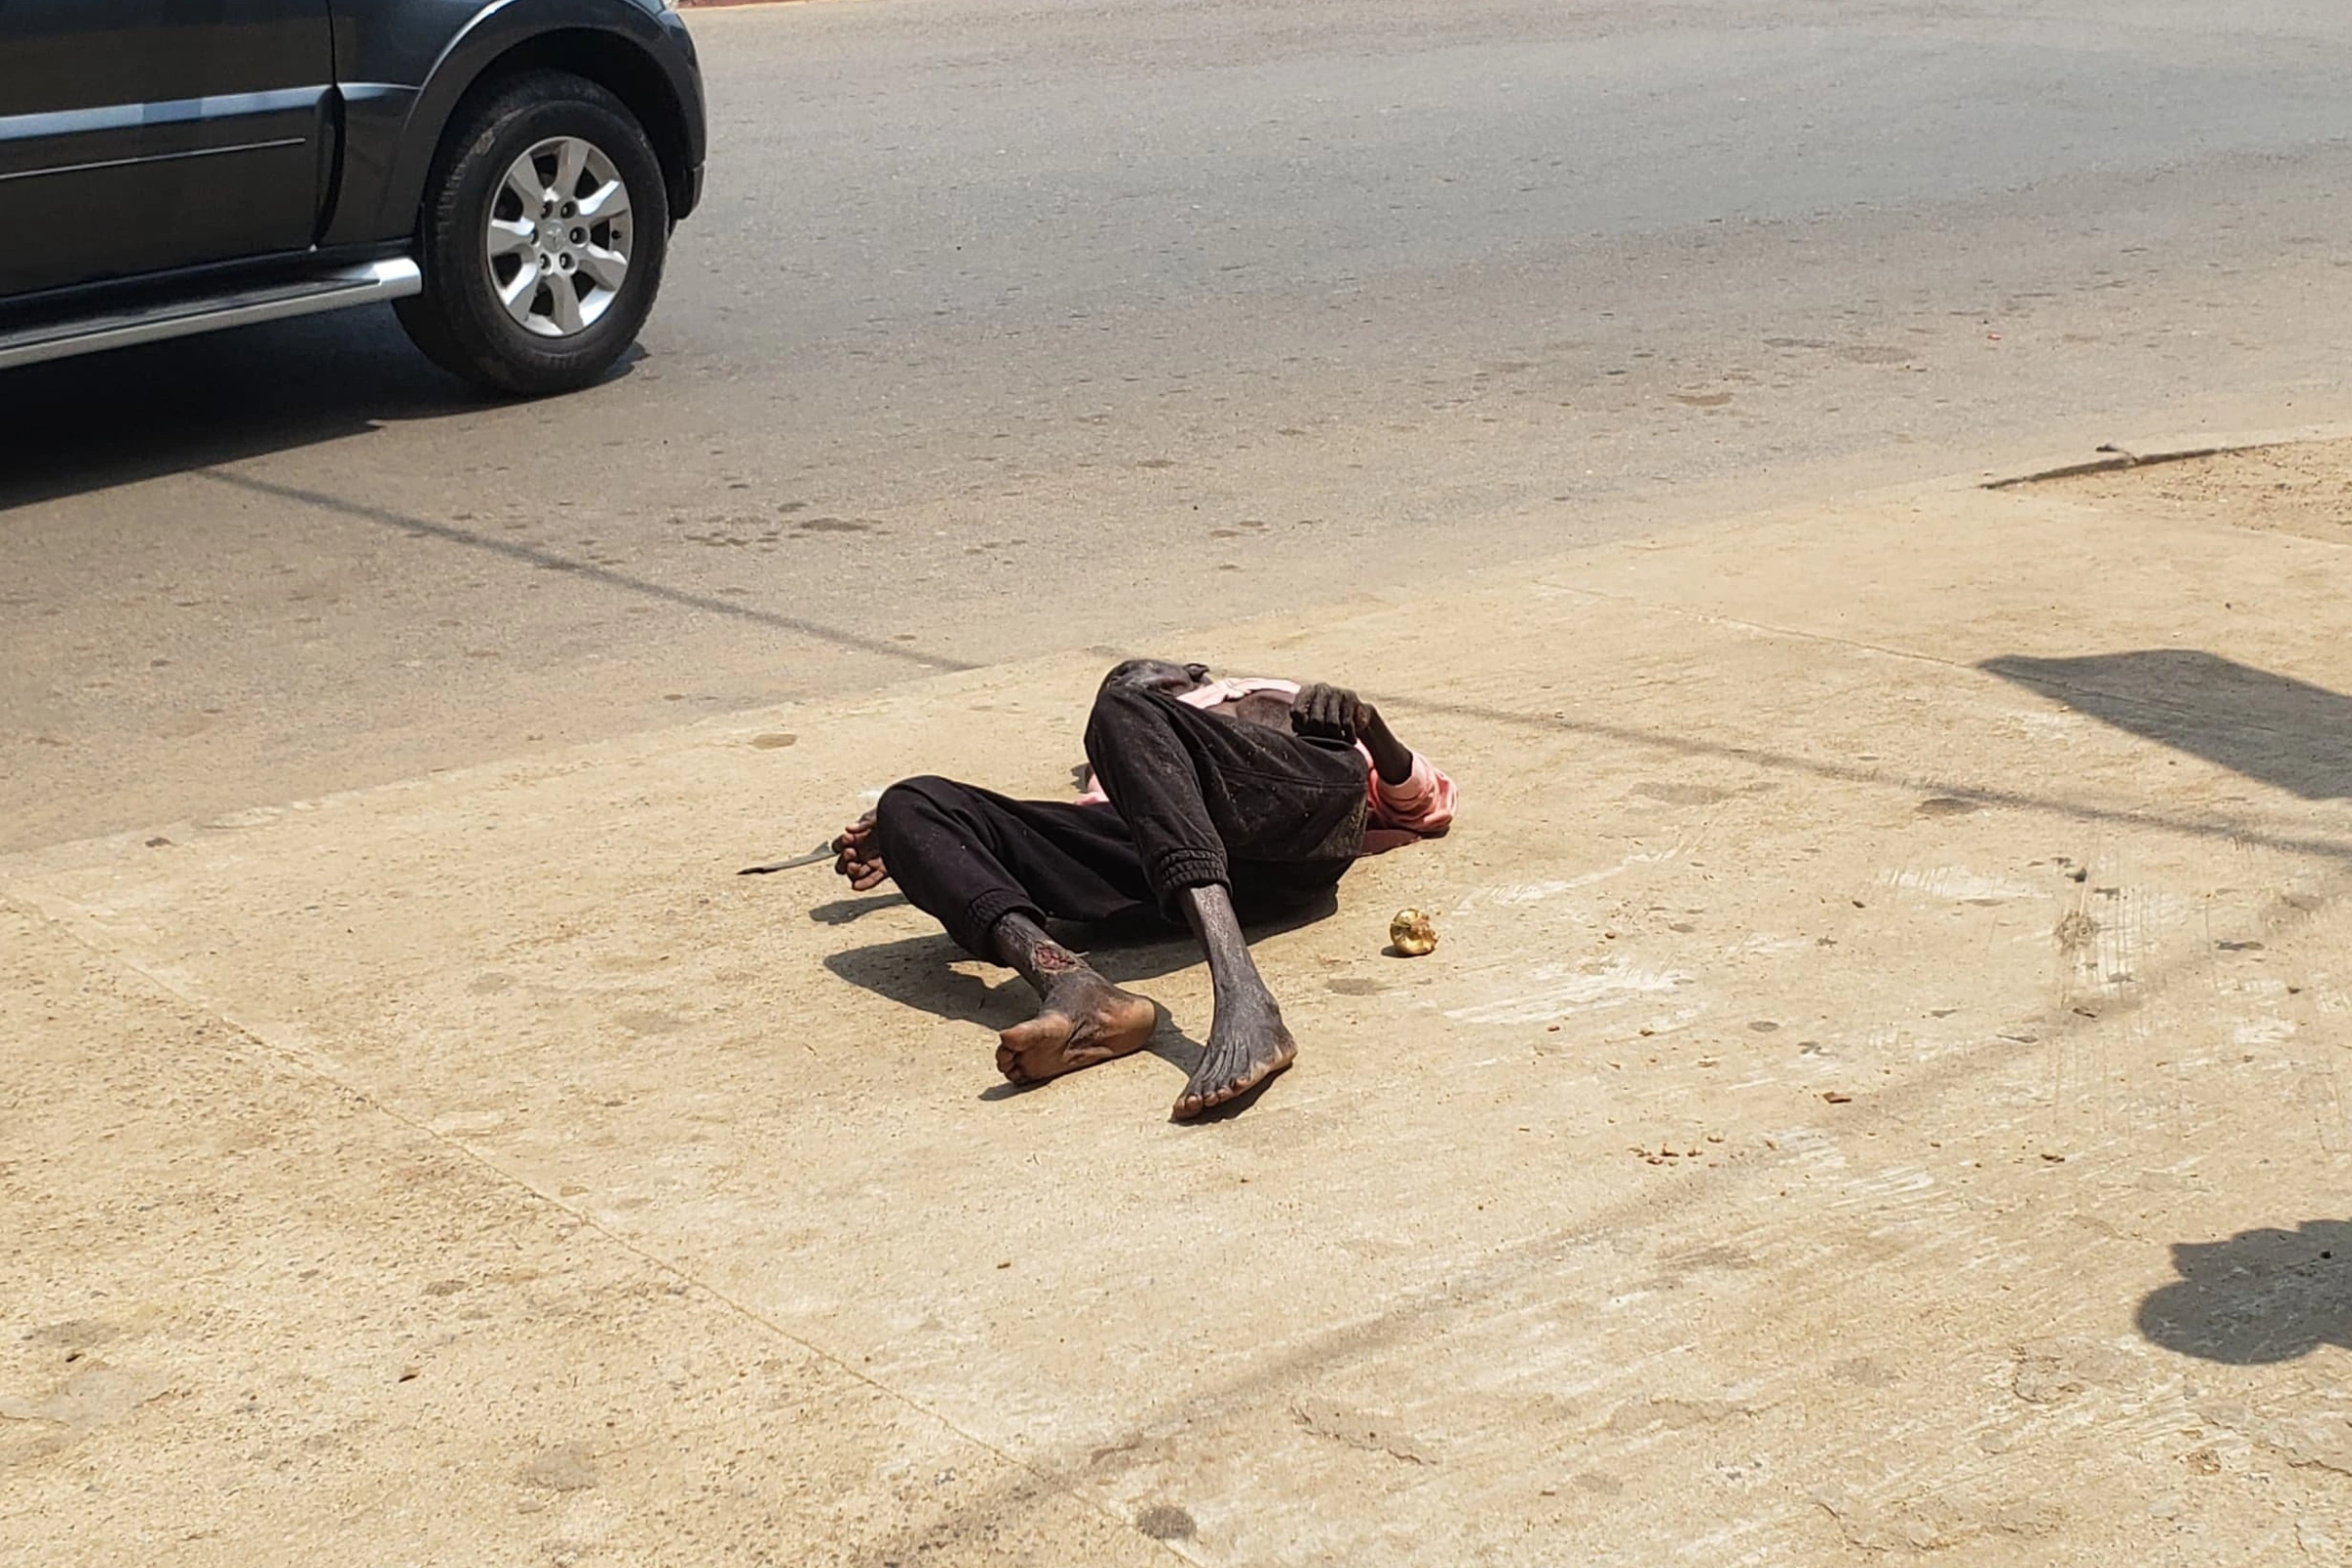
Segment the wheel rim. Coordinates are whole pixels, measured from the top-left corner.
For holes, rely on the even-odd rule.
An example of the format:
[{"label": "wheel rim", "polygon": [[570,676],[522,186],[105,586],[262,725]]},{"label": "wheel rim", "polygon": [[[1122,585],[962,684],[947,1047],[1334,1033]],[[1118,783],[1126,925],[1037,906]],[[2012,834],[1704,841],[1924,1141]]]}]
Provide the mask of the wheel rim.
[{"label": "wheel rim", "polygon": [[586,331],[605,315],[625,283],[633,251],[629,191],[611,159],[598,146],[580,137],[561,136],[538,142],[514,160],[493,199],[486,226],[484,255],[491,288],[514,322],[539,337],[564,338]]}]

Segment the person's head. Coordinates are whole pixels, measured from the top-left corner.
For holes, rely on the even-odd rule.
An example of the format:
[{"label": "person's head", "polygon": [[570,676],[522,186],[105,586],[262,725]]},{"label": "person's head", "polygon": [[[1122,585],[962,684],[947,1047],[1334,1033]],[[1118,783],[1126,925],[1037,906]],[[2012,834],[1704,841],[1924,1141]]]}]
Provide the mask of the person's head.
[{"label": "person's head", "polygon": [[1138,659],[1123,662],[1106,673],[1102,683],[1104,688],[1121,687],[1175,695],[1195,690],[1207,683],[1210,675],[1209,665],[1201,663],[1180,663],[1156,659]]}]

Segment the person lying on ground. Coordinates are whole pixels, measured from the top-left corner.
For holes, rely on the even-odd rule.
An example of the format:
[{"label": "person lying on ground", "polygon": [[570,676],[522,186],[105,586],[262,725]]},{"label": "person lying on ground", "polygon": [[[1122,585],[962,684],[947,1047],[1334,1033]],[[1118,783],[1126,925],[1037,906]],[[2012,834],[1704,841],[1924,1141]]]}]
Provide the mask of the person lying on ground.
[{"label": "person lying on ground", "polygon": [[1295,906],[1330,890],[1366,849],[1445,832],[1453,818],[1454,783],[1397,739],[1375,708],[1345,688],[1262,678],[1211,679],[1207,666],[1140,659],[1114,666],[1100,685],[1084,739],[1092,776],[1078,802],[1020,801],[942,777],[914,777],[896,784],[835,842],[837,871],[861,893],[890,878],[970,954],[1014,967],[1040,997],[1038,1016],[1002,1032],[997,1065],[1015,1084],[1032,1084],[1137,1051],[1156,1029],[1157,1005],[1113,984],[1044,928],[1049,918],[1091,923],[1146,918],[1189,925],[1209,962],[1214,1003],[1208,1042],[1172,1113],[1185,1120],[1247,1094],[1293,1063],[1298,1049],[1249,951],[1240,919]]}]

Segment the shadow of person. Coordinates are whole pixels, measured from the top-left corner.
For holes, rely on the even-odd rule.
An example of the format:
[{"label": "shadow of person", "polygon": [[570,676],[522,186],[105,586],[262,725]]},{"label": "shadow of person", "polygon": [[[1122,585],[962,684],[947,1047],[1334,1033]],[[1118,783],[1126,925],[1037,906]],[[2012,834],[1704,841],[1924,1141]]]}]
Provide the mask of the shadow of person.
[{"label": "shadow of person", "polygon": [[2140,1334],[2160,1347],[2204,1359],[2241,1366],[2296,1360],[2327,1344],[2352,1348],[2352,1222],[2319,1219],[2290,1230],[2269,1228],[2244,1231],[2223,1242],[2175,1244],[2172,1260],[2181,1278],[2149,1294],[2135,1317]]},{"label": "shadow of person", "polygon": [[906,902],[903,895],[893,893],[828,901],[812,906],[808,912],[811,922],[832,925],[845,925],[880,910],[903,906]]},{"label": "shadow of person", "polygon": [[2114,726],[2311,800],[2352,798],[2352,697],[2193,649],[2158,649],[2055,659],[2007,656],[1985,661],[1979,667]]},{"label": "shadow of person", "polygon": [[[888,1000],[951,1020],[1000,1032],[1035,1015],[1039,1004],[1027,985],[1008,970],[991,981],[953,966],[970,956],[942,933],[879,943],[830,954],[820,961],[836,976]],[[1129,923],[1054,927],[1056,934],[1115,985],[1137,989],[1203,960],[1195,939],[1153,919]],[[1244,923],[1250,943],[1328,918],[1337,908],[1337,894],[1327,889],[1312,899],[1281,909],[1255,913]],[[1163,1007],[1157,1029],[1145,1050],[1189,1075],[1199,1065],[1203,1046],[1174,1023]],[[1014,1086],[1004,1085],[983,1098],[1005,1098]],[[1280,993],[1280,975],[1268,979]]]}]

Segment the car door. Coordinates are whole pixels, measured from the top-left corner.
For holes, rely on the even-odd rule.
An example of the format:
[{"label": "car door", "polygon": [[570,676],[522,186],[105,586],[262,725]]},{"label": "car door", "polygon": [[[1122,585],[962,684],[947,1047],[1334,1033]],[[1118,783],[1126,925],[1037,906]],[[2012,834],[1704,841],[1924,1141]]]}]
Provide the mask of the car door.
[{"label": "car door", "polygon": [[315,236],[332,157],[332,34],[327,0],[0,0],[0,296],[307,247]]}]

